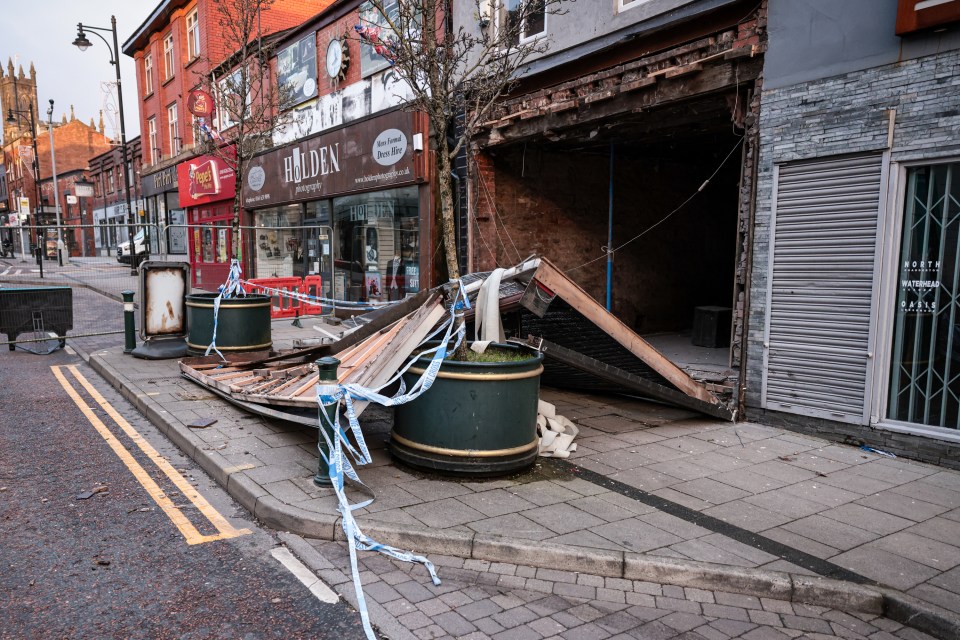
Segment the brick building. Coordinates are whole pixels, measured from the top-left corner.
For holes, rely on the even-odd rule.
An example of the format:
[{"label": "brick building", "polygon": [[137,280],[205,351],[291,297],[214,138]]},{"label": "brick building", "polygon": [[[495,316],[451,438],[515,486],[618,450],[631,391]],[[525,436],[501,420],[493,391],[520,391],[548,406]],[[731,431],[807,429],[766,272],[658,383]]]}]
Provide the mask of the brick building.
[{"label": "brick building", "polygon": [[[63,114],[59,123],[53,123],[52,127],[57,179],[57,189],[53,184],[53,160],[50,149],[50,119],[44,124],[46,135],[38,133],[37,150],[40,157],[40,187],[42,203],[41,223],[45,225],[56,224],[57,212],[55,195],[59,196],[60,223],[65,227],[78,227],[74,229],[64,228],[62,234],[68,256],[95,256],[93,232],[89,225],[93,225],[92,204],[88,199],[73,201],[76,196],[76,181],[89,181],[88,164],[90,158],[111,148],[114,143],[101,132],[95,126],[93,120],[86,124],[76,118],[71,105],[69,117]],[[47,229],[48,237],[57,238],[56,230]]]},{"label": "brick building", "polygon": [[[131,197],[131,204],[136,222],[143,222],[145,218],[145,202],[142,192],[141,172],[143,163],[142,158],[141,137],[137,136],[127,142],[128,151],[132,164],[132,173],[128,176],[124,176],[122,152],[119,146],[113,146],[110,150],[88,159],[88,176],[93,185],[94,194],[89,204],[92,211],[91,223],[97,227],[93,233],[96,255],[113,255],[117,244],[126,240],[129,234],[127,228],[129,219],[126,197],[126,179],[130,179]],[[160,250],[156,230],[150,230],[150,252],[156,255]]]},{"label": "brick building", "polygon": [[[142,178],[146,195],[146,220],[154,225],[183,225],[186,219],[177,195],[176,164],[192,156],[197,142],[191,114],[187,111],[186,100],[189,93],[212,68],[234,53],[228,49],[216,4],[210,0],[163,0],[149,14],[145,20],[121,46],[123,53],[134,58],[137,72],[138,105],[144,164]],[[325,8],[332,0],[278,0],[261,14],[261,26],[264,36],[296,25]],[[165,238],[168,243],[176,240]]]},{"label": "brick building", "polygon": [[865,441],[886,450],[956,467],[960,464],[960,292],[960,74],[960,2],[919,3],[909,0],[812,0],[801,3],[771,0],[760,126],[760,146],[752,268],[745,395],[748,416],[856,442]]},{"label": "brick building", "polygon": [[[396,300],[434,284],[432,242],[420,240],[434,234],[433,164],[426,143],[430,134],[426,116],[399,108],[411,95],[388,62],[355,37],[354,26],[377,17],[364,10],[361,0],[346,0],[332,4],[327,10],[287,33],[275,43],[273,67],[276,84],[292,88],[292,109],[282,114],[284,125],[273,135],[274,148],[251,159],[247,175],[264,177],[238,186],[247,218],[256,231],[243,253],[253,259],[247,271],[258,278],[305,278],[305,288],[318,281],[324,296],[354,302]],[[375,154],[376,143],[388,134],[396,141],[397,154]],[[303,167],[304,171],[289,172],[292,163]]]},{"label": "brick building", "polygon": [[[71,105],[68,117],[65,113],[56,121],[49,113],[43,119],[37,109],[37,74],[31,63],[28,76],[21,67],[15,71],[12,61],[8,61],[6,75],[0,74],[0,93],[4,115],[4,163],[7,168],[9,182],[7,204],[9,211],[19,210],[19,198],[28,198],[32,215],[26,223],[33,228],[56,225],[57,211],[54,194],[52,157],[50,146],[52,128],[57,174],[61,224],[75,226],[92,223],[90,207],[67,202],[74,194],[76,181],[85,179],[88,159],[109,149],[113,143],[104,135],[102,119],[98,130],[93,120],[86,124],[76,118]],[[70,256],[93,255],[93,237],[78,229],[65,230],[62,234]],[[34,179],[33,149],[35,149],[39,180]],[[30,129],[31,111],[37,136],[34,142]],[[56,229],[46,229],[49,238],[57,238]],[[8,120],[8,109],[21,111]]]}]

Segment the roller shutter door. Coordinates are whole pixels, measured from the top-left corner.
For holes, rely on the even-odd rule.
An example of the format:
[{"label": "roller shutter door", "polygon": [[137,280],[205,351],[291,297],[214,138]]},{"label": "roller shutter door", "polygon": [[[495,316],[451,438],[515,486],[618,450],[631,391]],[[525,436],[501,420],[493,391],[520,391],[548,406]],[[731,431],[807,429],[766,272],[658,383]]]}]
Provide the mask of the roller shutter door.
[{"label": "roller shutter door", "polygon": [[874,295],[879,215],[884,176],[881,154],[778,165],[772,235],[770,286],[767,311],[766,356],[762,400],[764,408],[854,423],[868,422],[867,399],[871,365],[871,311]]}]

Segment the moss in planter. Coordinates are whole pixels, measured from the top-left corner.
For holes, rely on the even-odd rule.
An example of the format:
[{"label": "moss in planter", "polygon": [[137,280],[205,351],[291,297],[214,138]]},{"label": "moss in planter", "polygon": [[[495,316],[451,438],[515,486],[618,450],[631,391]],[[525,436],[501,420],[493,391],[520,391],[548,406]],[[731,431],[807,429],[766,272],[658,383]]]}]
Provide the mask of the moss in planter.
[{"label": "moss in planter", "polygon": [[[531,354],[521,350],[504,349],[495,347],[489,347],[482,354],[468,349],[466,362],[479,363],[492,363],[519,362],[531,359]],[[445,359],[453,361],[453,354],[451,354]]]}]

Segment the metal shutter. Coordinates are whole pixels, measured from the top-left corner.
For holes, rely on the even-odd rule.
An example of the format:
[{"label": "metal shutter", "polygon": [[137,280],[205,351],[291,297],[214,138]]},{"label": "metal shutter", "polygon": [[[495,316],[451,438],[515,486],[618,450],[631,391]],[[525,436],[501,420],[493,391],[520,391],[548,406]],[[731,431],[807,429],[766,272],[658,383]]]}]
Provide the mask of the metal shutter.
[{"label": "metal shutter", "polygon": [[881,154],[782,164],[777,167],[774,200],[762,405],[769,409],[856,423],[868,423],[867,400],[871,370],[871,313],[874,291],[879,216],[884,174]]}]

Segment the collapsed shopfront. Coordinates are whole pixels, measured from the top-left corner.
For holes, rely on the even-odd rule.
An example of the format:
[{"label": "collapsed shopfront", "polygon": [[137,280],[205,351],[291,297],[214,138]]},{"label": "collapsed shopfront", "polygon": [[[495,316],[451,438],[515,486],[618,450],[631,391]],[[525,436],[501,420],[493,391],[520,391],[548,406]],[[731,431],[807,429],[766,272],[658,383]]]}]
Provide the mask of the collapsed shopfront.
[{"label": "collapsed shopfront", "polygon": [[[705,367],[708,363],[732,383],[742,356],[743,314],[748,259],[757,94],[762,61],[759,48],[744,43],[747,27],[735,26],[637,58],[622,50],[578,61],[576,71],[566,66],[530,80],[541,85],[507,101],[481,137],[471,177],[471,253],[474,271],[511,264],[533,253],[548,257],[632,329],[647,337],[678,364]],[[707,347],[708,354],[688,347]]]},{"label": "collapsed shopfront", "polygon": [[376,302],[400,299],[432,285],[429,269],[429,252],[421,252],[421,238],[429,238],[432,226],[429,215],[431,198],[427,177],[427,162],[423,152],[425,123],[421,115],[396,111],[363,120],[268,152],[251,159],[242,190],[242,201],[253,225],[244,242],[253,279],[320,277],[322,297],[351,302]]}]

